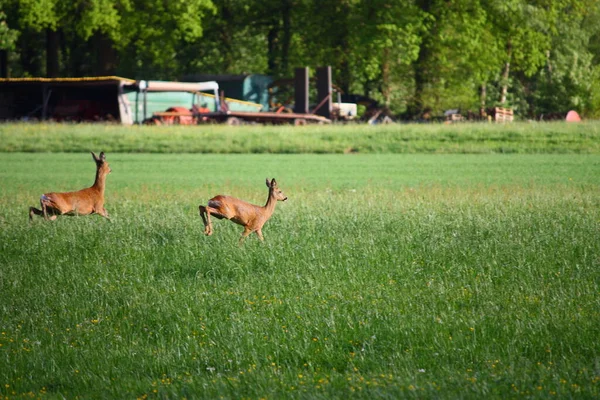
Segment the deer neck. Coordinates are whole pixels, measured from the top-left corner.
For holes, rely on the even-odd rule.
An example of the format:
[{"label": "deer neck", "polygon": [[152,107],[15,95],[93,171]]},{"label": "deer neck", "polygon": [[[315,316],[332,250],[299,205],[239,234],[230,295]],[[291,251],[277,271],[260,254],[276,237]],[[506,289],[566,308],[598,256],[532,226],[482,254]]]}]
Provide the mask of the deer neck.
[{"label": "deer neck", "polygon": [[97,169],[95,180],[93,185],[92,188],[96,189],[99,193],[103,194],[105,189],[106,174],[101,173],[101,171]]},{"label": "deer neck", "polygon": [[263,208],[265,211],[266,215],[270,217],[274,211],[277,201],[274,196],[271,190],[270,189],[268,198],[266,203],[264,207]]}]

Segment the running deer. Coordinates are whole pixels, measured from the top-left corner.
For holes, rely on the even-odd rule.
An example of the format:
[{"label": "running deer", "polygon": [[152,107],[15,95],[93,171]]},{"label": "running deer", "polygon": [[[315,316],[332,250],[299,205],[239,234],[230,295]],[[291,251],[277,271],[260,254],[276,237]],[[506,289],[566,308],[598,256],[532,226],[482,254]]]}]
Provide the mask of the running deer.
[{"label": "running deer", "polygon": [[54,220],[60,215],[87,215],[96,213],[110,220],[108,213],[104,207],[104,196],[106,176],[111,172],[109,165],[106,161],[104,152],[101,152],[98,158],[92,151],[91,153],[96,164],[96,177],[94,183],[91,187],[73,192],[53,193],[45,193],[40,198],[41,210],[30,206],[29,213],[30,222],[33,218],[33,214],[42,216],[47,220]]},{"label": "running deer", "polygon": [[261,241],[264,240],[262,232],[262,228],[272,215],[274,211],[277,201],[284,201],[288,199],[285,195],[278,187],[276,180],[272,178],[271,182],[267,177],[266,184],[269,189],[269,193],[267,201],[264,207],[254,205],[234,197],[219,195],[209,200],[207,206],[199,205],[199,212],[205,226],[205,235],[212,235],[213,232],[211,220],[211,215],[219,219],[225,218],[243,226],[244,230],[240,239],[240,245],[250,233],[255,232]]}]

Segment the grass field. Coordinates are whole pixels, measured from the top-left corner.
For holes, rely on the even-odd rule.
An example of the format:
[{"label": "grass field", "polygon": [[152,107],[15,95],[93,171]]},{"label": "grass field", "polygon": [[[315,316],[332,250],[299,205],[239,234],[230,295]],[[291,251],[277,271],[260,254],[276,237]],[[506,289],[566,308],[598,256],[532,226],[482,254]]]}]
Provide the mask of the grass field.
[{"label": "grass field", "polygon": [[24,124],[0,124],[0,152],[85,152],[101,146],[103,151],[110,153],[218,153],[222,154],[269,153],[293,154],[304,153],[367,153],[371,154],[392,153],[429,153],[456,154],[523,153],[528,154],[551,153],[600,154],[600,121],[592,121],[584,123],[570,124],[564,122],[497,124],[480,123],[447,125],[437,124],[345,125],[310,125],[302,127],[286,126],[240,126],[232,127],[220,125],[180,126],[126,126],[104,125]]},{"label": "grass field", "polygon": [[[27,221],[27,209],[45,192],[71,190],[91,185],[95,167],[90,153],[0,153],[0,398],[345,398],[598,398],[600,394],[600,155],[438,155],[350,154],[346,155],[200,154],[117,154],[95,146],[89,150],[105,150],[113,172],[107,179],[106,205],[114,221],[96,216]],[[196,207],[217,193],[233,194],[259,204],[266,200],[265,177],[275,177],[290,200],[280,204],[264,229],[265,243],[251,236],[241,248],[236,244],[242,228],[227,221],[215,221],[215,235],[206,238]]]}]

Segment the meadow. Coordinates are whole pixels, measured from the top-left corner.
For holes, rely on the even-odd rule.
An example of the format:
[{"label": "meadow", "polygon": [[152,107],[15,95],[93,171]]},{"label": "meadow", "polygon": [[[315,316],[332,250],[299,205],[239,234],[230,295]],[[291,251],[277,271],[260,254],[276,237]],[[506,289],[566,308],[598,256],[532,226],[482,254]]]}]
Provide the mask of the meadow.
[{"label": "meadow", "polygon": [[[546,150],[546,154],[221,154],[136,154],[108,151],[111,139],[89,132],[90,151],[105,151],[113,172],[107,177],[106,206],[113,221],[94,216],[28,221],[28,206],[37,206],[42,192],[80,189],[93,183],[94,163],[77,140],[65,142],[62,152],[0,152],[0,398],[223,398],[227,399],[330,398],[599,398],[600,389],[600,156],[597,151]],[[214,236],[205,237],[197,206],[218,193],[231,194],[260,205],[266,200],[265,177],[275,177],[290,200],[279,204],[263,230],[265,241],[260,243],[254,235],[238,246],[241,227],[228,221],[214,221]],[[577,134],[564,148],[586,148]],[[48,139],[49,151],[61,141]],[[241,136],[255,135],[253,126]]]},{"label": "meadow", "polygon": [[600,123],[595,120],[579,124],[526,122],[507,124],[470,123],[449,125],[437,124],[401,124],[379,125],[352,124],[348,125],[308,125],[303,127],[250,125],[233,127],[221,125],[175,126],[145,126],[42,124],[0,124],[0,152],[87,152],[99,146],[107,153],[191,153],[236,154],[258,153],[301,154],[311,153],[324,154],[358,153],[379,154],[383,153],[398,154],[422,153],[449,154],[478,154],[501,153],[538,154],[543,153],[600,154]]}]

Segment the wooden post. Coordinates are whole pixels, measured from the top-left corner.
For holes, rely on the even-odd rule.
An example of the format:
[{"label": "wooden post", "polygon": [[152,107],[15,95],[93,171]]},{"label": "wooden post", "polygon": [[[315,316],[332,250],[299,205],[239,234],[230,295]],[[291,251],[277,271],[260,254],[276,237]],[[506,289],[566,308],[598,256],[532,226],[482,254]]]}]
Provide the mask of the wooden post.
[{"label": "wooden post", "polygon": [[295,68],[295,79],[294,83],[295,95],[295,103],[294,112],[296,113],[307,114],[309,105],[309,71],[308,67],[304,67],[300,68]]},{"label": "wooden post", "polygon": [[8,66],[8,51],[6,50],[0,50],[0,78],[7,78],[9,77]]},{"label": "wooden post", "polygon": [[317,103],[321,104],[323,102],[325,103],[316,110],[316,114],[324,117],[329,119],[331,118],[332,104],[332,81],[331,66],[326,67],[321,67],[317,68],[316,72],[317,82]]}]

